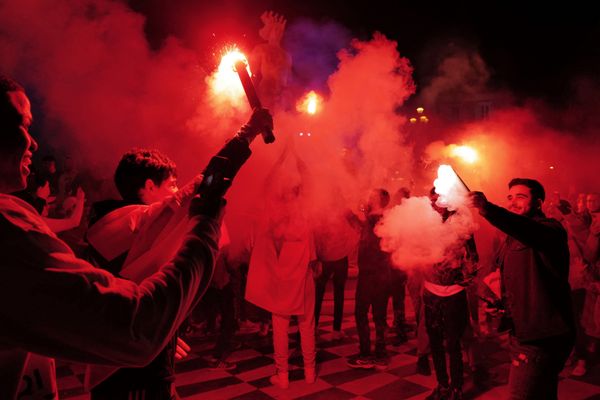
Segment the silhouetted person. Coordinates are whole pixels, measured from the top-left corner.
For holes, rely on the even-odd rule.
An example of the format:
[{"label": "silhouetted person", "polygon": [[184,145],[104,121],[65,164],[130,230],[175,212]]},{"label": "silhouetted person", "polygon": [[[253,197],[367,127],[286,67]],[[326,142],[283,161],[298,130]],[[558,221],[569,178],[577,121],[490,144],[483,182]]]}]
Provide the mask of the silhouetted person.
[{"label": "silhouetted person", "polygon": [[[371,193],[362,218],[352,214],[350,221],[361,230],[358,251],[358,277],[355,300],[355,316],[359,340],[359,355],[348,360],[347,364],[353,368],[375,368],[379,370],[387,370],[388,362],[385,339],[387,306],[389,295],[389,288],[391,264],[388,253],[383,252],[380,247],[380,238],[375,235],[374,228],[383,216],[383,209],[389,204],[390,198],[389,193],[383,189],[375,189]],[[368,314],[371,307],[376,332],[375,351],[372,354]]]}]

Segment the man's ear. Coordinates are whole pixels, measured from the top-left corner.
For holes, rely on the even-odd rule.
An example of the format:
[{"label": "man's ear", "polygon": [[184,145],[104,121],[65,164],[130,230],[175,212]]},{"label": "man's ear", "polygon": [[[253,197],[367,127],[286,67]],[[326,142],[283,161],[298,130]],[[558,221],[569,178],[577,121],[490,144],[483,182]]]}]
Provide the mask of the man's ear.
[{"label": "man's ear", "polygon": [[145,182],[143,189],[144,189],[147,191],[151,191],[157,188],[155,184],[152,180],[153,179],[148,178]]}]

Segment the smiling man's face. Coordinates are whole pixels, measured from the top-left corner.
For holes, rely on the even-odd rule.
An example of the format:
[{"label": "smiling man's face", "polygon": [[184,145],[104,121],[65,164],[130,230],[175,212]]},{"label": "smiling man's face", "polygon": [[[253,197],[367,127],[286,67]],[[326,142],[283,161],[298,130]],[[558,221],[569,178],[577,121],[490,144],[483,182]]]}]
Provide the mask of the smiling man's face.
[{"label": "smiling man's face", "polygon": [[6,92],[0,95],[7,96],[0,101],[4,102],[0,128],[0,188],[3,193],[7,193],[24,189],[27,185],[27,177],[30,172],[31,158],[33,154],[37,149],[37,142],[29,135],[29,128],[32,122],[32,117],[30,103],[26,95],[23,91],[18,90]]},{"label": "smiling man's face", "polygon": [[535,206],[533,198],[531,193],[531,189],[524,185],[514,185],[509,189],[509,193],[507,197],[508,203],[508,210],[516,214],[527,216],[531,214],[535,210]]}]

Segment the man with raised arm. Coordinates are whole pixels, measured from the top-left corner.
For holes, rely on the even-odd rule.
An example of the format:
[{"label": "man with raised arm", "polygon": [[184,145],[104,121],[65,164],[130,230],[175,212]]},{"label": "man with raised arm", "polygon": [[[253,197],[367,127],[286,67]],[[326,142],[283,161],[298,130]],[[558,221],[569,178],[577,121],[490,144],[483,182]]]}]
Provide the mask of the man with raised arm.
[{"label": "man with raised arm", "polygon": [[569,273],[569,254],[567,233],[559,221],[546,217],[541,209],[546,195],[543,187],[536,179],[516,178],[509,181],[508,210],[489,202],[483,192],[470,193],[472,204],[487,221],[507,235],[500,251],[499,258],[502,283],[502,297],[508,318],[512,323],[510,334],[511,367],[509,377],[510,399],[557,399],[558,375],[563,368],[574,344],[575,330],[568,279]]},{"label": "man with raised arm", "polygon": [[[38,213],[25,202],[8,194],[25,188],[32,155],[39,147],[29,133],[32,117],[29,100],[22,86],[8,78],[0,76],[0,250],[2,254],[0,292],[0,399],[16,399],[23,376],[29,371],[28,360],[35,359],[37,371],[44,368],[51,371],[53,357],[79,362],[126,366],[142,366],[147,364],[161,351],[204,292],[212,276],[223,209],[222,191],[210,184],[202,185],[190,203],[190,228],[183,243],[173,260],[139,283],[120,279],[77,258],[69,247],[52,233]],[[236,171],[250,155],[249,143],[259,132],[272,128],[272,120],[268,111],[259,108],[237,136],[226,144],[220,155],[232,155],[231,148],[238,150],[238,158],[229,160],[235,167],[230,169]],[[53,385],[48,382],[49,393],[37,393],[41,396],[52,395]],[[31,385],[21,390],[32,390]]]}]

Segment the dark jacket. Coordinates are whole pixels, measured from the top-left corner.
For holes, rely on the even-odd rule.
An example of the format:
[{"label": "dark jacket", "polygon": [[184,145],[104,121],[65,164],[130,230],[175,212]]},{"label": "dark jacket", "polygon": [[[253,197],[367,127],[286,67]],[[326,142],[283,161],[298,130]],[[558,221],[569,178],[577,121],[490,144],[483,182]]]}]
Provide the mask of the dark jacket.
[{"label": "dark jacket", "polygon": [[380,238],[374,234],[375,227],[382,218],[382,214],[368,214],[365,221],[359,221],[361,234],[358,246],[358,258],[357,262],[360,276],[373,276],[379,278],[385,282],[388,282],[390,278],[391,264],[390,255],[382,250],[380,246]]},{"label": "dark jacket", "polygon": [[512,333],[519,341],[524,342],[574,333],[574,324],[568,279],[569,271],[569,253],[566,230],[556,219],[547,218],[540,211],[534,218],[518,215],[498,206],[489,203],[481,213],[490,223],[508,235],[499,255],[499,259],[502,276],[503,299],[508,315],[512,320],[514,327]]}]

